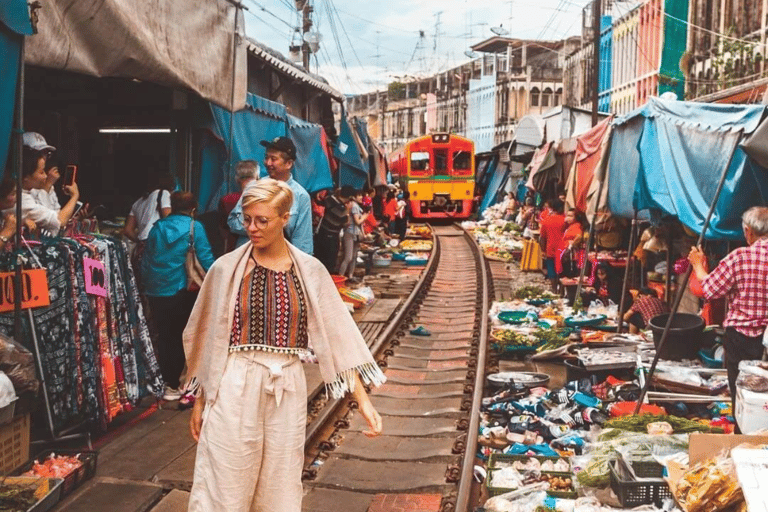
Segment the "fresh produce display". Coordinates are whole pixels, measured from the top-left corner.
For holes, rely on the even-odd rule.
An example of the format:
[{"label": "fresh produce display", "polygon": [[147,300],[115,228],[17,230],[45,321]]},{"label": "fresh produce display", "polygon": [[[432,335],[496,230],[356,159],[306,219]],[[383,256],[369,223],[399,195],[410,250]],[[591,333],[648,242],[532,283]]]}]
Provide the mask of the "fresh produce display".
[{"label": "fresh produce display", "polygon": [[408,228],[406,235],[408,237],[431,239],[432,237],[432,231],[430,227],[426,225],[413,225]]},{"label": "fresh produce display", "polygon": [[520,288],[515,291],[514,296],[517,299],[525,300],[526,299],[546,298],[553,299],[558,297],[550,292],[546,291],[542,287],[538,286],[525,286]]},{"label": "fresh produce display", "polygon": [[508,346],[521,346],[532,347],[537,345],[541,342],[535,337],[516,332],[509,329],[499,329],[492,331],[491,336],[501,347]]},{"label": "fresh produce display", "polygon": [[0,479],[0,512],[26,512],[46,496],[51,491],[50,480],[43,478],[7,477]]},{"label": "fresh produce display", "polygon": [[63,478],[67,476],[77,469],[81,467],[83,463],[78,456],[68,456],[52,454],[49,458],[45,459],[43,462],[35,461],[32,469],[23,474],[23,476],[32,476],[50,478]]},{"label": "fresh produce display", "polygon": [[664,422],[671,426],[674,434],[679,434],[696,432],[715,433],[722,433],[724,429],[710,427],[709,425],[677,416],[644,414],[643,415],[620,417],[609,420],[605,425],[606,428],[618,429],[615,433],[607,432],[603,434],[606,438],[600,438],[606,440],[612,436],[619,435],[622,430],[627,431],[641,433],[647,432],[648,425],[653,423]]},{"label": "fresh produce display", "polygon": [[539,352],[558,349],[570,343],[568,338],[569,330],[543,329],[538,329],[532,335],[542,344],[536,349]]},{"label": "fresh produce display", "polygon": [[433,242],[430,240],[405,240],[400,243],[400,249],[407,251],[431,251],[433,247]]}]

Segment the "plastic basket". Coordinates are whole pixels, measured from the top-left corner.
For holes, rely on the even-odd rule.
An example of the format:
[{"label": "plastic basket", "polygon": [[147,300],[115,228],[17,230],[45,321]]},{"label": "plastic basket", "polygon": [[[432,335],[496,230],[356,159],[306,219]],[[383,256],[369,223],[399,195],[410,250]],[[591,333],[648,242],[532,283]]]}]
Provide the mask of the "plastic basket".
[{"label": "plastic basket", "polygon": [[[494,472],[498,471],[516,461],[527,462],[531,457],[543,462],[548,460],[556,463],[560,459],[570,462],[564,457],[556,457],[533,455],[514,455],[494,453],[490,455],[486,480],[486,485],[490,497],[497,496],[515,490],[509,488],[493,487],[491,484]],[[548,490],[546,494],[556,498],[575,499],[579,496],[576,491],[552,491]],[[561,472],[544,470],[540,473],[556,477],[565,477],[575,481],[575,477],[572,472]]]},{"label": "plastic basket", "polygon": [[32,469],[35,461],[43,461],[48,458],[52,454],[68,456],[78,456],[83,464],[69,474],[64,477],[61,487],[61,497],[65,497],[95,475],[97,467],[98,452],[94,451],[84,451],[60,449],[62,450],[48,450],[38,453],[35,457],[13,471],[13,475],[20,475]]},{"label": "plastic basket", "polygon": [[62,486],[63,480],[59,479],[49,478],[45,479],[28,477],[7,477],[2,480],[10,484],[19,484],[33,486],[39,489],[39,485],[45,485],[47,480],[48,492],[32,506],[25,512],[47,512],[55,507],[61,499],[62,495]]},{"label": "plastic basket", "polygon": [[625,463],[621,458],[609,465],[610,471],[610,482],[611,488],[618,498],[623,508],[629,508],[649,504],[653,504],[660,506],[663,500],[672,497],[672,493],[664,480],[658,479],[637,480],[631,479],[628,475],[628,470]]},{"label": "plastic basket", "polygon": [[17,417],[9,423],[4,425],[0,425],[0,475],[6,475],[29,459],[30,423],[30,415],[23,415]]},{"label": "plastic basket", "polygon": [[643,460],[639,458],[634,458],[631,454],[627,460],[625,457],[624,461],[631,469],[635,476],[639,478],[654,478],[661,479],[664,475],[664,467],[654,460]]}]

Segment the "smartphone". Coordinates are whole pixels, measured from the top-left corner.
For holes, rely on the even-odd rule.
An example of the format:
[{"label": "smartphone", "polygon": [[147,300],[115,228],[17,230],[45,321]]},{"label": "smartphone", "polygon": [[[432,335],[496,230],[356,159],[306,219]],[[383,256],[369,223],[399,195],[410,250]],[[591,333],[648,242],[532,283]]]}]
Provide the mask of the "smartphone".
[{"label": "smartphone", "polygon": [[79,213],[83,206],[83,204],[81,201],[77,201],[76,204],[75,208],[72,215],[74,217]]},{"label": "smartphone", "polygon": [[64,176],[63,186],[70,186],[74,184],[76,180],[77,170],[77,165],[67,165]]}]

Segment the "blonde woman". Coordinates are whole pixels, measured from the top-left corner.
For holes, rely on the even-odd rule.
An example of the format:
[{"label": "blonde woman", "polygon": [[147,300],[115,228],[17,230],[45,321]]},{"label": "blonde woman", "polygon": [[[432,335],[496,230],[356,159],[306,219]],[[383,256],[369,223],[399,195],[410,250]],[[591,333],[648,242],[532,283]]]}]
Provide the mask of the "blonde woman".
[{"label": "blonde woman", "polygon": [[286,183],[264,178],[243,193],[243,220],[250,242],[217,260],[208,272],[184,335],[189,375],[198,377],[202,395],[196,400],[190,423],[191,434],[199,442],[189,510],[197,512],[221,511],[234,512],[263,511],[300,512],[302,493],[301,477],[304,454],[307,397],[305,377],[298,354],[313,348],[328,392],[336,398],[352,392],[368,425],[371,438],[382,433],[381,417],[373,407],[362,383],[380,385],[385,381],[323,264],[285,241],[283,230],[289,220],[293,193]]}]

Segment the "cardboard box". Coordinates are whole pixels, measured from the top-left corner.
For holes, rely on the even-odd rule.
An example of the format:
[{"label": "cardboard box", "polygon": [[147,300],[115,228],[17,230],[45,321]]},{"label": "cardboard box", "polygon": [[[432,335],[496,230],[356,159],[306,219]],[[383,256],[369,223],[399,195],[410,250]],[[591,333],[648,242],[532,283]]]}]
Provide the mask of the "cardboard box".
[{"label": "cardboard box", "polygon": [[723,434],[714,434],[694,433],[690,435],[689,448],[689,463],[692,465],[705,461],[718,455],[722,450],[727,449],[729,450],[739,445],[747,443],[753,445],[768,444],[768,436],[745,435]]}]

